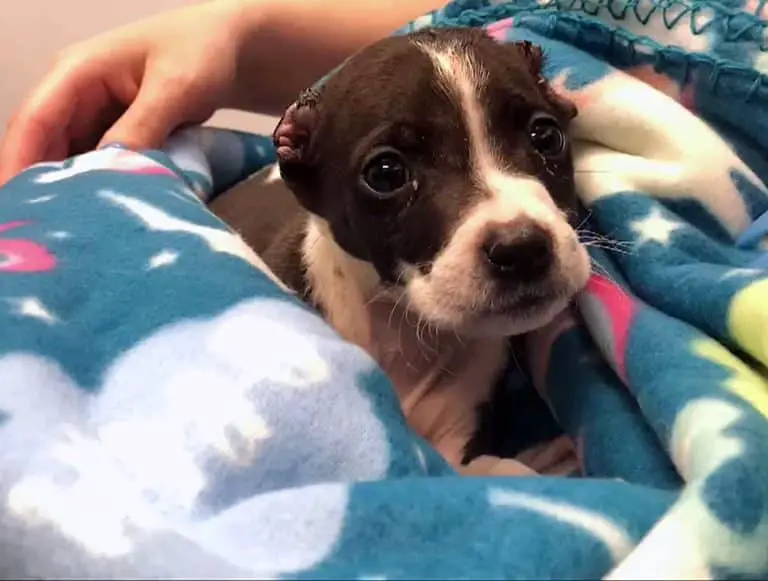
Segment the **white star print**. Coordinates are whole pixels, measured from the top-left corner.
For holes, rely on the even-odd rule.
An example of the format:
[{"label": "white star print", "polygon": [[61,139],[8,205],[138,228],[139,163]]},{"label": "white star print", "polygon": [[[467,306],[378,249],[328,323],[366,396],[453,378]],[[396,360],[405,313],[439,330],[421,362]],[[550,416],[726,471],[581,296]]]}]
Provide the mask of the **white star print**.
[{"label": "white star print", "polygon": [[23,316],[37,319],[48,324],[56,324],[58,320],[43,304],[37,297],[27,297],[19,299],[10,299],[11,302],[15,303],[17,314]]},{"label": "white star print", "polygon": [[629,225],[638,236],[637,245],[652,241],[665,245],[669,243],[672,233],[683,227],[682,223],[671,220],[665,217],[659,208],[654,208],[646,217],[640,220],[634,221]]},{"label": "white star print", "polygon": [[166,249],[152,256],[149,261],[148,269],[150,270],[173,264],[178,258],[179,254],[174,251]]},{"label": "white star print", "polygon": [[55,198],[57,196],[53,195],[42,195],[44,196],[37,197],[26,201],[27,204],[34,204],[43,203],[51,200]]},{"label": "white star print", "polygon": [[98,196],[111,201],[126,211],[141,220],[149,230],[163,232],[181,232],[198,237],[207,244],[211,251],[228,254],[244,260],[255,266],[281,288],[287,292],[292,292],[272,272],[259,256],[237,235],[230,231],[193,223],[168,214],[161,209],[141,200],[107,190],[98,192]]},{"label": "white star print", "polygon": [[189,204],[199,204],[199,200],[196,195],[191,189],[187,187],[168,190],[168,193],[176,198],[185,202]]},{"label": "white star print", "polygon": [[414,451],[421,469],[426,473],[428,468],[426,458],[424,452],[419,444],[414,444]]},{"label": "white star print", "polygon": [[761,270],[753,268],[734,268],[727,271],[721,278],[723,280],[739,277],[747,277],[756,276],[762,274]]},{"label": "white star print", "polygon": [[51,238],[62,240],[65,239],[72,237],[70,233],[65,231],[55,231],[50,233],[47,235]]}]

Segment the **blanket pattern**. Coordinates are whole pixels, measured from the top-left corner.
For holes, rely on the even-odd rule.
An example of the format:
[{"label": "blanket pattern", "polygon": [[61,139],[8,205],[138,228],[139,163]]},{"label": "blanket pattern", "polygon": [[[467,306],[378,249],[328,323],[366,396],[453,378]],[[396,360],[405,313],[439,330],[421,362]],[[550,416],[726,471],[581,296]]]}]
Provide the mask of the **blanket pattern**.
[{"label": "blanket pattern", "polygon": [[408,24],[399,34],[427,26],[485,26],[500,43],[527,39],[545,47],[547,77],[580,108],[573,131],[577,186],[585,212],[580,230],[593,258],[594,275],[572,311],[530,336],[529,378],[577,448],[582,478],[461,478],[406,426],[387,379],[365,353],[346,343],[276,281],[238,237],[205,209],[204,201],[275,160],[268,138],[200,128],[176,134],[161,151],[134,153],[116,145],[62,162],[34,166],[2,188],[0,203],[0,568],[4,577],[80,578],[411,578],[768,578],[768,188],[764,0],[691,1],[669,0],[460,0]]}]

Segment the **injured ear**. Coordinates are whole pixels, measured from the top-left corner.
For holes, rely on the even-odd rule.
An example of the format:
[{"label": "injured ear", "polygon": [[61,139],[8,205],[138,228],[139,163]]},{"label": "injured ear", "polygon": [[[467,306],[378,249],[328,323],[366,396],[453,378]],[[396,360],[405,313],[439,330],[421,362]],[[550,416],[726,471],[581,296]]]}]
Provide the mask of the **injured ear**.
[{"label": "injured ear", "polygon": [[537,77],[541,77],[543,60],[543,52],[540,46],[534,44],[528,41],[520,41],[510,44],[520,52],[527,63],[532,74]]},{"label": "injured ear", "polygon": [[528,64],[530,72],[537,78],[537,82],[545,97],[557,110],[563,121],[568,121],[577,116],[577,109],[574,103],[562,95],[556,92],[544,76],[542,72],[545,56],[541,47],[528,41],[520,41],[511,44],[514,48],[520,52]]},{"label": "injured ear", "polygon": [[319,95],[316,89],[312,88],[302,92],[295,103],[288,108],[280,120],[273,134],[273,143],[276,150],[278,160],[283,170],[285,165],[290,165],[303,161],[313,132],[317,114],[316,108],[318,103]]}]

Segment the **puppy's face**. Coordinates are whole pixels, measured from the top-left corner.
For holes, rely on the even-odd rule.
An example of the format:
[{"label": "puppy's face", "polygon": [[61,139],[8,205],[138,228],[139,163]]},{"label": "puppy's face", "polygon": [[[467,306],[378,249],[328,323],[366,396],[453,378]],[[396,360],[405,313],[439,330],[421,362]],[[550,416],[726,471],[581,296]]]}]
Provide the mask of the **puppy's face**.
[{"label": "puppy's face", "polygon": [[568,220],[575,214],[573,169],[565,126],[576,113],[573,105],[553,93],[540,75],[541,51],[529,43],[498,44],[479,29],[428,31],[381,41],[352,58],[317,91],[306,91],[286,113],[274,134],[282,176],[304,206],[325,221],[338,244],[348,253],[371,264],[392,294],[404,294],[410,308],[434,326],[475,334],[519,334],[548,323],[586,283],[590,270],[589,258]]}]

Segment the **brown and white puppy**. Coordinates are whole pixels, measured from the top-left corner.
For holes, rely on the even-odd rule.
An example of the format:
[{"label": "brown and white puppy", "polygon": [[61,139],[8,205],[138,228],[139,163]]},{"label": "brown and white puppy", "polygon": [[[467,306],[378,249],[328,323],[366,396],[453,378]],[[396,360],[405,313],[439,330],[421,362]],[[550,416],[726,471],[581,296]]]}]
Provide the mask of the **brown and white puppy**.
[{"label": "brown and white puppy", "polygon": [[[541,75],[542,52],[531,43],[498,44],[479,29],[426,30],[380,41],[354,56],[318,89],[306,90],[284,115],[274,133],[280,175],[292,193],[254,194],[249,182],[213,202],[212,209],[242,233],[279,278],[318,308],[343,337],[364,347],[391,377],[410,425],[457,467],[466,461],[467,446],[477,429],[477,407],[488,398],[508,358],[508,338],[543,326],[564,309],[589,278],[590,261],[568,218],[575,215],[574,175],[566,128],[576,113],[575,106],[552,91]],[[516,472],[482,457],[467,472]]]}]

